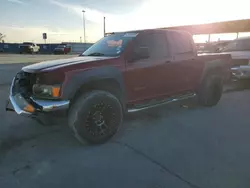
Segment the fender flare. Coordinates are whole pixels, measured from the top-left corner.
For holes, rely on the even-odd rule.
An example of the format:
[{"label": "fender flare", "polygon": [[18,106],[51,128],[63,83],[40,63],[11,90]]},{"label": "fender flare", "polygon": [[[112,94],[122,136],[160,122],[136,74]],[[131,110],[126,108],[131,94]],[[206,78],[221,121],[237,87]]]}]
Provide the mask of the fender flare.
[{"label": "fender flare", "polygon": [[104,67],[99,67],[87,70],[82,70],[74,72],[75,71],[69,72],[66,74],[67,80],[63,87],[63,89],[62,98],[65,99],[69,100],[73,98],[78,90],[85,84],[89,83],[93,81],[97,81],[107,79],[112,79],[119,83],[120,88],[122,96],[121,96],[124,101],[125,99],[125,87],[123,79],[122,72],[118,69],[116,67],[110,66],[102,66]]},{"label": "fender flare", "polygon": [[224,74],[226,70],[225,63],[220,60],[221,59],[215,59],[217,60],[207,61],[206,60],[204,67],[202,75],[200,81],[200,85],[206,77],[210,74],[215,74],[223,77],[223,79],[225,75]]}]

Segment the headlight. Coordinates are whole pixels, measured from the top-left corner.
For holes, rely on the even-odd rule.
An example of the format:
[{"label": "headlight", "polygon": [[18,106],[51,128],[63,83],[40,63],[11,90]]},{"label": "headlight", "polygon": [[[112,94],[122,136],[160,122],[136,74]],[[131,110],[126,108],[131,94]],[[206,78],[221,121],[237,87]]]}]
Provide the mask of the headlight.
[{"label": "headlight", "polygon": [[60,96],[60,87],[57,85],[58,86],[44,85],[35,84],[34,86],[33,84],[33,94],[36,96],[42,97],[57,98]]}]

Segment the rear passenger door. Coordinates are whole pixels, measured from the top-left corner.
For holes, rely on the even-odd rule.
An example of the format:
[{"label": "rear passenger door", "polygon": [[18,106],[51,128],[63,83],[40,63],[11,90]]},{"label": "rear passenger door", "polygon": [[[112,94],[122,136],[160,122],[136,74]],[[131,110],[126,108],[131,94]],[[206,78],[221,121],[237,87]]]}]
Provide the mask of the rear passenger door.
[{"label": "rear passenger door", "polygon": [[168,78],[171,82],[172,83],[168,83],[168,87],[172,92],[172,94],[179,94],[183,92],[183,93],[187,91],[193,91],[195,87],[200,80],[200,79],[202,72],[203,67],[203,63],[198,60],[196,52],[193,45],[192,37],[188,34],[182,32],[170,31],[169,31],[165,34],[167,34],[168,43],[171,50],[172,58],[171,60],[166,66],[170,74]]},{"label": "rear passenger door", "polygon": [[127,92],[129,102],[135,103],[137,100],[139,104],[141,100],[142,101],[146,101],[165,95],[166,90],[165,83],[165,78],[164,80],[165,74],[164,67],[168,53],[165,34],[161,32],[156,32],[153,31],[145,33],[140,33],[137,37],[133,43],[132,50],[129,54],[133,54],[133,51],[136,51],[137,48],[144,47],[148,48],[150,57],[145,59],[142,59],[130,62],[128,60],[126,67],[125,79],[125,83],[127,87]]}]

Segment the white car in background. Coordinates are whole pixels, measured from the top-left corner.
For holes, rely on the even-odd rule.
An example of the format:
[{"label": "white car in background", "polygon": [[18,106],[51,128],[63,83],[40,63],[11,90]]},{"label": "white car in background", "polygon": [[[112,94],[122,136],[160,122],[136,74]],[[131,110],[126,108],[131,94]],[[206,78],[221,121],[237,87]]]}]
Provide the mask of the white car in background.
[{"label": "white car in background", "polygon": [[231,69],[233,78],[240,79],[250,79],[250,37],[246,37],[242,38],[239,38],[232,41],[227,44],[220,52],[223,53],[230,54],[232,58],[232,65]]},{"label": "white car in background", "polygon": [[36,45],[35,43],[29,42],[25,42],[19,46],[19,52],[20,54],[25,53],[29,53],[33,54],[34,53],[38,53],[40,49],[40,46]]}]

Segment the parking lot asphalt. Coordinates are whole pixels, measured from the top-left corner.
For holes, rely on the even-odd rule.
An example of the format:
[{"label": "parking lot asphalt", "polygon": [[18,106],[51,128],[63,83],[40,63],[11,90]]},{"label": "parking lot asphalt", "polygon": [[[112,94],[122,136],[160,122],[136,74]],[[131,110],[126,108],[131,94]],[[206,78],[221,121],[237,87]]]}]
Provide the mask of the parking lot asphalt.
[{"label": "parking lot asphalt", "polygon": [[[213,187],[220,188],[246,188],[250,186],[250,150],[248,144],[250,140],[250,125],[249,121],[250,103],[250,90],[245,90],[225,93],[217,106],[210,108],[205,108],[190,104],[184,108],[178,105],[172,106],[165,106],[146,112],[131,115],[126,118],[121,130],[112,140],[105,144],[97,146],[81,145],[70,135],[66,124],[51,126],[41,126],[34,121],[4,110],[5,102],[8,96],[9,84],[0,84],[0,187],[7,188],[33,188],[46,187],[50,188],[83,187],[107,187],[114,188],[118,187],[155,188],[171,187],[186,188],[192,187],[201,188],[209,188]],[[15,64],[11,70],[18,69],[19,64]],[[5,75],[0,74],[0,82]]]}]

